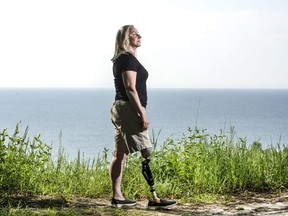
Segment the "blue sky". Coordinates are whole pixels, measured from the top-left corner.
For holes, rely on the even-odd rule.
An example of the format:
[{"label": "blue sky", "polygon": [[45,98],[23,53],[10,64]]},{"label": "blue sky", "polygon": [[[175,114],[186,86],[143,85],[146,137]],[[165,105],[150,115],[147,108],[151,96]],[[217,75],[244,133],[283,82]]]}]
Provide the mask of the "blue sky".
[{"label": "blue sky", "polygon": [[138,50],[137,57],[150,73],[148,87],[171,88],[288,88],[288,1],[284,0],[156,0],[137,1],[125,0],[120,1],[116,0],[97,1],[53,0],[46,1],[38,0],[9,0],[0,2],[0,87],[113,87],[112,64],[110,60],[113,54],[115,35],[120,26],[127,24],[134,24],[143,37],[142,46]]}]

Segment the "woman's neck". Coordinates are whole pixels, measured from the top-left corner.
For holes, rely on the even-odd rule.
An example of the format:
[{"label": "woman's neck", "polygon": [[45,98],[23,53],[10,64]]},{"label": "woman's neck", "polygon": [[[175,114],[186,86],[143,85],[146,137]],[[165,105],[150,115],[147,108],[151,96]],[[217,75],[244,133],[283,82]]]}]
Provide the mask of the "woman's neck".
[{"label": "woman's neck", "polygon": [[136,51],[137,47],[130,47],[130,50],[131,54],[135,55],[136,53]]}]

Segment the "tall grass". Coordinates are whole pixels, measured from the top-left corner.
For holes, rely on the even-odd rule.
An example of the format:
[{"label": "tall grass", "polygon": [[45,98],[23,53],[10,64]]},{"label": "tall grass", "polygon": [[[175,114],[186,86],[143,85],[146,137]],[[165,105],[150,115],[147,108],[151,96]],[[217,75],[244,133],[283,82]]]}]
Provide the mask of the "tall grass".
[{"label": "tall grass", "polygon": [[177,197],[186,196],[190,194],[199,194],[204,193],[221,194],[247,190],[254,191],[276,191],[288,187],[288,152],[286,147],[281,148],[280,143],[275,147],[271,147],[267,149],[262,149],[261,144],[254,142],[252,145],[248,146],[245,139],[240,138],[236,140],[234,136],[235,133],[232,127],[230,133],[224,135],[222,130],[219,135],[210,136],[206,131],[195,128],[194,130],[189,129],[189,134],[184,136],[177,142],[171,139],[167,140],[160,151],[156,152],[153,159],[155,165],[154,172],[160,182],[170,181],[170,189],[166,192]]},{"label": "tall grass", "polygon": [[[162,196],[188,200],[195,195],[204,194],[224,194],[247,190],[254,191],[268,191],[275,192],[288,188],[288,151],[286,147],[278,145],[263,149],[260,143],[256,142],[249,146],[244,138],[235,138],[233,127],[228,134],[222,131],[217,135],[210,135],[205,130],[197,129],[190,129],[181,138],[176,140],[169,138],[158,148],[156,148],[150,163],[152,169],[158,193]],[[28,137],[28,127],[21,136],[17,125],[14,133],[10,136],[5,128],[0,134],[0,194],[12,195],[16,193],[35,195],[36,194],[60,194],[65,197],[74,196],[101,197],[110,199],[111,191],[109,172],[108,150],[106,149],[94,159],[85,159],[79,151],[78,157],[71,161],[65,154],[64,149],[60,148],[55,158],[51,156],[52,150],[50,146],[42,142],[40,136],[36,136],[30,141]],[[149,196],[149,188],[142,175],[141,158],[137,153],[129,156],[125,166],[123,178],[123,192],[127,197],[136,198],[145,198]],[[157,141],[157,137],[152,137],[154,145],[160,145]]]},{"label": "tall grass", "polygon": [[107,149],[104,149],[103,153],[96,158],[85,160],[79,152],[77,158],[69,161],[65,153],[63,148],[59,148],[56,158],[51,156],[52,148],[40,140],[40,136],[34,137],[31,142],[28,137],[28,127],[22,135],[20,135],[18,124],[15,131],[11,136],[7,134],[6,128],[0,134],[0,193],[11,194],[19,193],[28,194],[52,194],[94,196],[107,196],[110,192],[110,187],[107,156]]}]

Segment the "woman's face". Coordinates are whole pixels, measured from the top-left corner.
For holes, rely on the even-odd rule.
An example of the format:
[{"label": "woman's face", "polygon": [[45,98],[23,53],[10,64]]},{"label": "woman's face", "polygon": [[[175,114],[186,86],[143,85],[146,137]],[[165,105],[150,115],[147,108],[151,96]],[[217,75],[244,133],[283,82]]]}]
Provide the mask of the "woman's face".
[{"label": "woman's face", "polygon": [[134,47],[135,48],[136,48],[141,46],[141,37],[139,33],[135,27],[132,27],[130,30],[129,34],[129,38],[130,46]]}]

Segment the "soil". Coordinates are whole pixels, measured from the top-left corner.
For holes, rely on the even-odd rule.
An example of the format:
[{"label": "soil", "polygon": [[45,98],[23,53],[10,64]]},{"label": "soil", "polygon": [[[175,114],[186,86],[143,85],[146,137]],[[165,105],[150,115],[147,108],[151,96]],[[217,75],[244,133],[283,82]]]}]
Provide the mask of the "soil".
[{"label": "soil", "polygon": [[63,197],[42,196],[24,197],[22,196],[13,198],[13,202],[18,209],[20,205],[26,208],[42,210],[49,208],[58,209],[69,209],[79,213],[79,215],[93,215],[97,216],[102,215],[136,215],[138,216],[143,215],[152,216],[157,215],[162,216],[166,216],[182,215],[186,216],[191,215],[271,215],[288,215],[288,191],[280,194],[262,193],[256,193],[247,192],[243,193],[235,194],[229,197],[229,201],[225,201],[225,199],[219,199],[219,202],[215,203],[199,203],[195,204],[191,203],[181,203],[179,200],[175,206],[169,210],[149,210],[146,208],[147,204],[147,200],[137,200],[137,205],[129,208],[120,209],[111,208],[110,201],[105,199],[83,198],[76,197],[68,199]]}]

